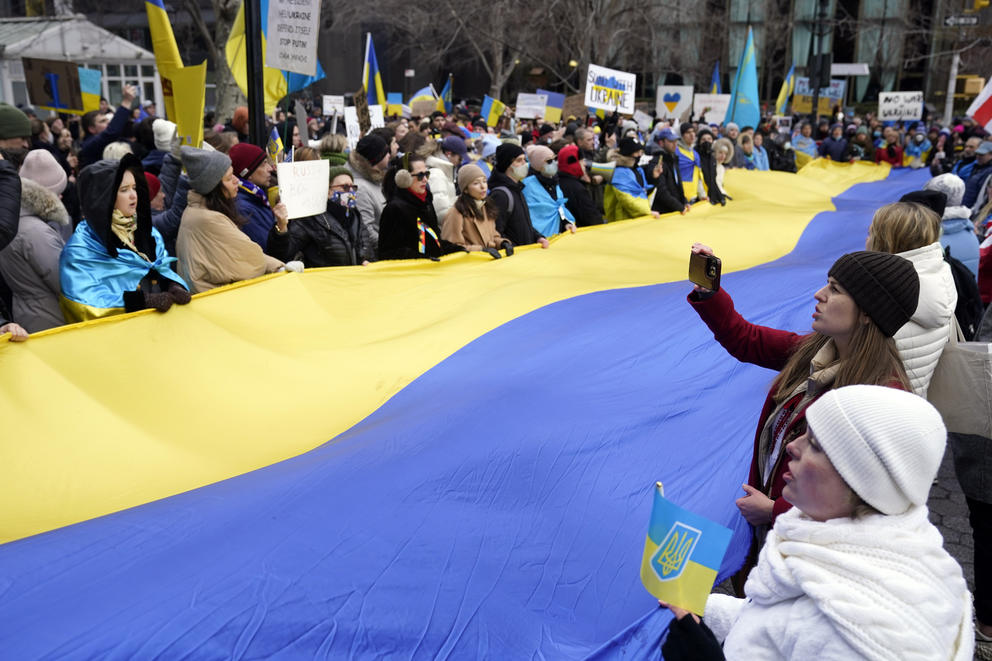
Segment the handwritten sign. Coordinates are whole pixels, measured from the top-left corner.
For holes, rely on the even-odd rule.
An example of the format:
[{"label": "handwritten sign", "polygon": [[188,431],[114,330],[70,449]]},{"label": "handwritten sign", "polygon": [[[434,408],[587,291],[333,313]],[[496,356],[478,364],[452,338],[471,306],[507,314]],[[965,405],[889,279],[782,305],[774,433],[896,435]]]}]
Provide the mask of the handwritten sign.
[{"label": "handwritten sign", "polygon": [[349,150],[354,150],[356,147],[361,135],[361,128],[356,106],[349,106],[344,109],[344,117],[346,130],[346,134]]},{"label": "handwritten sign", "polygon": [[630,115],[634,114],[635,106],[636,74],[629,73],[590,64],[586,80],[584,104],[588,107],[612,111],[617,109],[620,113]]},{"label": "handwritten sign", "polygon": [[879,106],[878,119],[882,121],[911,120],[921,119],[923,111],[924,96],[922,90],[913,92],[879,92]]},{"label": "handwritten sign", "polygon": [[724,123],[731,98],[731,94],[695,94],[693,98],[693,113],[695,117],[701,121],[704,116],[707,124],[714,124],[721,125]]},{"label": "handwritten sign", "polygon": [[26,86],[31,103],[42,108],[62,112],[82,113],[83,104],[78,65],[72,62],[32,58],[22,58]]},{"label": "handwritten sign", "polygon": [[324,116],[342,116],[344,113],[344,95],[323,95],[322,99],[323,113]]},{"label": "handwritten sign", "polygon": [[693,105],[693,86],[658,86],[656,94],[656,113],[657,117],[668,119],[681,119],[686,112]]},{"label": "handwritten sign", "polygon": [[311,76],[316,75],[317,63],[317,47],[320,16],[320,0],[269,0],[267,39],[266,66]]},{"label": "handwritten sign", "polygon": [[[819,89],[818,114],[830,114],[834,106],[843,105],[846,89],[846,79],[831,79],[828,86]],[[813,91],[808,77],[797,77],[792,103],[792,111],[799,113],[812,113],[812,99]]]},{"label": "handwritten sign", "polygon": [[311,161],[301,161],[276,164],[281,201],[285,203],[290,219],[312,216],[322,213],[326,210],[329,186],[329,161],[322,159]]},{"label": "handwritten sign", "polygon": [[518,93],[515,109],[515,116],[518,118],[529,118],[544,117],[548,98],[545,94]]}]

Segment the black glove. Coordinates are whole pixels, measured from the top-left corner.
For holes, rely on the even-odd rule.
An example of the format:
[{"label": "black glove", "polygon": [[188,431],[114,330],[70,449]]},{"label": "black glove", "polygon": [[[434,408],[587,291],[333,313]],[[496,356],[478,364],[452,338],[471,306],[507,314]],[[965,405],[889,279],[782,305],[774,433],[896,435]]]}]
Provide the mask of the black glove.
[{"label": "black glove", "polygon": [[662,646],[662,653],[665,661],[679,661],[683,660],[702,661],[721,661],[725,659],[721,646],[714,635],[701,620],[698,624],[690,614],[685,616],[680,620],[673,619],[669,627],[667,638]]},{"label": "black glove", "polygon": [[177,283],[174,283],[169,286],[168,293],[175,303],[181,305],[187,305],[191,300],[191,295],[187,290]]},{"label": "black glove", "polygon": [[482,250],[487,253],[493,257],[493,259],[500,259],[501,257],[500,253],[495,248],[487,247]]},{"label": "black glove", "polygon": [[728,198],[722,198],[720,202],[721,206],[726,206],[726,202]]},{"label": "black glove", "polygon": [[156,293],[144,293],[145,307],[148,308],[153,308],[161,312],[166,312],[172,305],[174,301],[168,292],[160,292]]},{"label": "black glove", "polygon": [[501,244],[501,246],[506,252],[506,256],[512,256],[514,253],[514,248],[512,242],[506,239],[504,239]]}]

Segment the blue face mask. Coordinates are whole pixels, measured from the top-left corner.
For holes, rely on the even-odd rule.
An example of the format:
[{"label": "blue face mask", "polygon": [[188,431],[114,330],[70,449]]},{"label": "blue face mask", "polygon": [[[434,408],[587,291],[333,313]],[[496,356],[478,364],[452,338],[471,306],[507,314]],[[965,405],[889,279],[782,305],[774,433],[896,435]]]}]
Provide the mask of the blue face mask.
[{"label": "blue face mask", "polygon": [[873,137],[878,138],[882,137],[881,136],[881,132],[879,131],[874,131],[873,133]]},{"label": "blue face mask", "polygon": [[331,198],[332,201],[340,205],[351,209],[355,209],[357,205],[356,195],[352,192],[338,191],[333,191]]}]

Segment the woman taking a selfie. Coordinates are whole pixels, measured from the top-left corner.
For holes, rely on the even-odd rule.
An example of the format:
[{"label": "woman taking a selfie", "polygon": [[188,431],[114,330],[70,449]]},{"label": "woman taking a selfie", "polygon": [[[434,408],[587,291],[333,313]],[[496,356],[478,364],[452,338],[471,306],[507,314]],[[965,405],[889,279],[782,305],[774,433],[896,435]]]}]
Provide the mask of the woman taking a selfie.
[{"label": "woman taking a selfie", "polygon": [[[811,333],[802,334],[755,325],[745,320],[735,309],[731,297],[722,289],[712,291],[697,285],[687,299],[724,348],[736,359],[778,371],[759,417],[748,481],[743,487],[746,494],[736,501],[743,516],[754,528],[751,557],[734,584],[739,590],[770,524],[793,505],[782,495],[787,460],[783,447],[806,432],[806,408],[828,390],[854,384],[884,385],[909,390],[909,383],[891,336],[911,318],[917,306],[920,282],[911,262],[892,254],[863,251],[841,256],[829,271],[826,285],[812,296],[816,301]],[[713,255],[709,247],[696,243],[691,250],[696,254]]]}]

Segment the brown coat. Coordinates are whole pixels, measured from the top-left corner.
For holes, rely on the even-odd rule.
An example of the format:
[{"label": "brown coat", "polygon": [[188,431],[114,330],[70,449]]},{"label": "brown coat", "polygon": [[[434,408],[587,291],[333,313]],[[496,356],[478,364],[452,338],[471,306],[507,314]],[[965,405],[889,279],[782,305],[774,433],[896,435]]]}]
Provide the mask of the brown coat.
[{"label": "brown coat", "polygon": [[179,272],[190,286],[192,293],[199,293],[213,288],[275,272],[283,266],[282,262],[263,253],[262,249],[237,227],[233,221],[224,214],[206,209],[203,196],[192,190],[188,194],[188,205],[182,216],[176,245],[179,262]]},{"label": "brown coat", "polygon": [[494,218],[489,218],[483,209],[484,219],[466,218],[453,205],[449,210],[442,225],[442,239],[461,246],[470,251],[480,251],[486,248],[500,249],[503,239],[497,230]]}]

